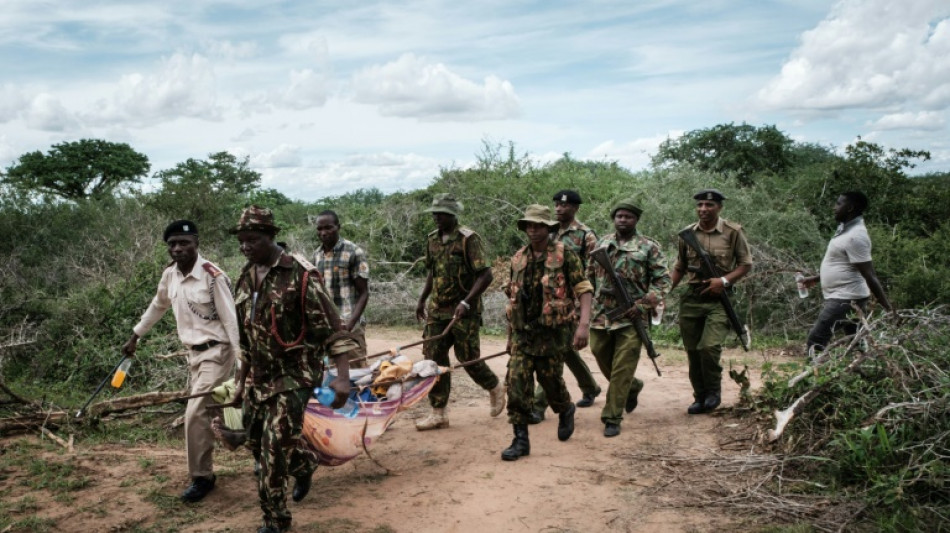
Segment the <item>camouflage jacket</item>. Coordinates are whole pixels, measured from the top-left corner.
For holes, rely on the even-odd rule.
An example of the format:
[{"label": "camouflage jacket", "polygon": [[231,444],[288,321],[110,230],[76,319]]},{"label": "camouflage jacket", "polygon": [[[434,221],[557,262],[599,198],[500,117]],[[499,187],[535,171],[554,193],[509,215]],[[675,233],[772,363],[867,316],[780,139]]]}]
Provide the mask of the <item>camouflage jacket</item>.
[{"label": "camouflage jacket", "polygon": [[321,377],[323,357],[345,354],[359,346],[349,338],[332,338],[333,334],[343,329],[343,325],[315,269],[307,275],[306,288],[302,293],[303,276],[313,265],[285,253],[272,266],[261,282],[258,293],[254,293],[255,269],[252,263],[245,265],[235,287],[235,302],[239,327],[243,363],[249,364],[254,400],[261,401],[277,393],[314,386]]},{"label": "camouflage jacket", "polygon": [[511,259],[511,280],[505,291],[509,298],[507,313],[510,325],[514,331],[529,329],[533,326],[555,328],[576,322],[576,314],[575,297],[579,294],[590,290],[580,258],[560,242],[550,242],[543,259],[533,260],[530,245],[518,250]]},{"label": "camouflage jacket", "polygon": [[[437,229],[427,236],[425,263],[426,269],[432,276],[432,290],[429,297],[428,308],[429,316],[435,319],[451,319],[456,307],[468,294],[478,276],[489,267],[485,259],[485,255],[480,236],[472,230],[459,226],[444,243]],[[470,316],[480,316],[482,311],[481,297],[475,302],[468,302],[471,306]]]},{"label": "camouflage jacket", "polygon": [[590,252],[597,246],[597,237],[593,230],[584,224],[574,219],[567,229],[558,229],[555,240],[562,242],[569,249],[578,255],[582,262],[583,267],[586,269]]},{"label": "camouflage jacket", "polygon": [[[597,247],[606,247],[616,272],[623,281],[630,296],[636,300],[642,298],[649,293],[653,293],[659,302],[671,288],[672,281],[662,252],[657,242],[636,233],[628,242],[618,243],[616,232],[600,239]],[[605,270],[594,261],[588,267],[588,275],[594,285],[594,295],[591,328],[614,330],[633,325],[628,318],[624,318],[614,321],[607,320],[606,312],[618,306],[618,300],[611,294],[605,294],[604,289],[610,290],[611,282]]]}]

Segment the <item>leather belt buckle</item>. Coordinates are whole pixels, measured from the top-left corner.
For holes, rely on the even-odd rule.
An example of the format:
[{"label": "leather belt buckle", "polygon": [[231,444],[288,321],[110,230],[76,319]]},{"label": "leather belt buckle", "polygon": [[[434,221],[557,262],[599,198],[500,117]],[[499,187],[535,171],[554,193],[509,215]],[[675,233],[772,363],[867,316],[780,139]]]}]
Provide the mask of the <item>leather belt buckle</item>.
[{"label": "leather belt buckle", "polygon": [[216,340],[212,340],[205,343],[191,346],[191,350],[197,352],[202,352],[213,347],[221,343]]}]

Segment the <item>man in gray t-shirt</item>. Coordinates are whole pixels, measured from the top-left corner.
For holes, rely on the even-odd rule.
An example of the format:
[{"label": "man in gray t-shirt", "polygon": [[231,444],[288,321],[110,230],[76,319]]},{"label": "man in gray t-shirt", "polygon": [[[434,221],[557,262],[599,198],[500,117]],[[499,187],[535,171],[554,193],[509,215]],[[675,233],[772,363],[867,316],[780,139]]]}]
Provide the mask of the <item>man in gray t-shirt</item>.
[{"label": "man in gray t-shirt", "polygon": [[856,331],[856,324],[847,318],[853,302],[866,311],[869,296],[872,292],[885,309],[893,310],[873,267],[871,259],[871,243],[862,215],[868,204],[868,198],[861,192],[852,191],[844,193],[837,198],[834,210],[834,216],[839,225],[835,234],[829,242],[820,270],[820,275],[806,278],[803,282],[807,288],[821,282],[824,299],[824,305],[817,320],[808,335],[807,346],[809,353],[821,352],[830,340],[835,329],[840,328],[850,335]]}]

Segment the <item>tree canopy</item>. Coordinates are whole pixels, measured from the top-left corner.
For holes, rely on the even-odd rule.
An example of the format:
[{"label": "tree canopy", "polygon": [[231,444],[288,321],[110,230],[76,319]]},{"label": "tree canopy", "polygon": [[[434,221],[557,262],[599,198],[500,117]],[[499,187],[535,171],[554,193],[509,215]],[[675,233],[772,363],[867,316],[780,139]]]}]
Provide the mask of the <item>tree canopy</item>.
[{"label": "tree canopy", "polygon": [[47,154],[37,151],[26,153],[19,158],[18,162],[10,166],[2,178],[2,182],[14,189],[30,194],[51,195],[70,200],[77,200],[110,196],[116,188],[125,183],[137,183],[149,172],[150,164],[146,156],[135,151],[127,144],[95,139],[85,139],[77,141],[60,143],[52,146]]}]

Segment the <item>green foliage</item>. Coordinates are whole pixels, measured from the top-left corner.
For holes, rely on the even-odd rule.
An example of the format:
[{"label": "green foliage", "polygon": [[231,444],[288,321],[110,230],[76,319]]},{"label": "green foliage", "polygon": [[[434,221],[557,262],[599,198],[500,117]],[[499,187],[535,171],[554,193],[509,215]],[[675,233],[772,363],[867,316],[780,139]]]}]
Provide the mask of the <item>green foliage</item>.
[{"label": "green foliage", "polygon": [[123,184],[139,182],[148,172],[150,167],[147,156],[134,151],[128,144],[89,139],[73,142],[66,142],[54,145],[47,154],[37,151],[23,154],[17,162],[9,167],[2,179],[5,184],[33,195],[51,195],[70,200],[79,200],[88,198],[101,199],[111,195],[116,188]]},{"label": "green foliage", "polygon": [[660,168],[679,163],[691,164],[701,171],[719,173],[734,172],[741,186],[750,186],[756,181],[754,176],[765,173],[781,174],[792,165],[792,140],[773,125],[757,127],[746,124],[737,125],[731,123],[717,125],[711,128],[693,130],[676,139],[668,139],[662,143],[652,161],[655,166]]},{"label": "green foliage", "polygon": [[755,401],[762,411],[784,409],[810,389],[819,392],[785,430],[784,450],[789,456],[808,455],[828,458],[827,467],[811,474],[820,478],[815,480],[866,502],[870,519],[886,531],[929,530],[941,514],[950,513],[950,467],[945,460],[950,450],[950,420],[946,415],[950,402],[950,355],[945,348],[950,339],[950,317],[937,311],[920,311],[905,314],[900,322],[889,320],[871,320],[870,355],[853,372],[845,369],[858,355],[838,346],[829,351],[828,360],[793,387],[788,386],[789,377],[800,372],[798,364],[779,369],[763,368],[764,385]]}]

